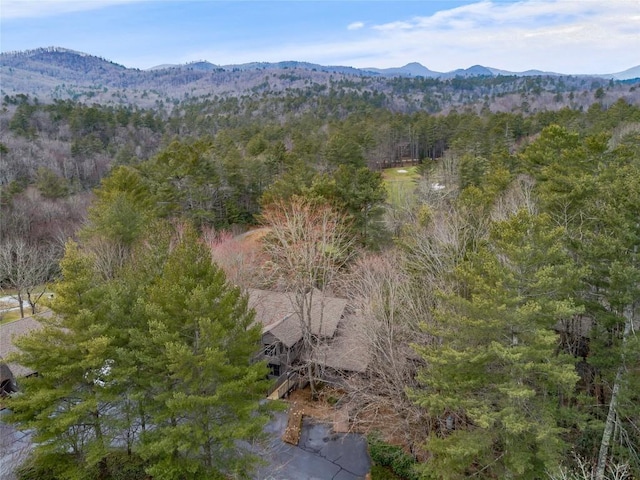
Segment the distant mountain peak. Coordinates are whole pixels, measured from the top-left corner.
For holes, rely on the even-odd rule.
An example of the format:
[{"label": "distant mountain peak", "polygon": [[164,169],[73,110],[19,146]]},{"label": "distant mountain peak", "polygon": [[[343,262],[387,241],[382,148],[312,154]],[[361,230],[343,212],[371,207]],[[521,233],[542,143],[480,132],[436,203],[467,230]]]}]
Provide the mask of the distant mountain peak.
[{"label": "distant mountain peak", "polygon": [[492,76],[493,74],[490,69],[484,66],[478,64],[470,67],[463,71],[468,75],[478,76],[481,75],[487,75]]},{"label": "distant mountain peak", "polygon": [[219,69],[220,67],[208,61],[204,60],[196,60],[198,61],[187,62],[183,67],[183,68],[195,70],[206,71],[210,71]]},{"label": "distant mountain peak", "polygon": [[381,69],[377,68],[367,68],[362,70],[375,72],[382,75],[389,76],[411,76],[436,77],[442,74],[438,72],[432,71],[418,62],[411,62],[402,67]]},{"label": "distant mountain peak", "polygon": [[54,46],[51,46],[28,50],[4,52],[0,54],[0,56],[7,58],[31,58],[49,54],[59,54],[82,58],[91,61],[96,60],[94,61],[104,62],[118,67],[125,68],[124,66],[107,59],[86,53],[62,47]]},{"label": "distant mountain peak", "polygon": [[61,47],[53,46],[45,47],[21,51],[17,51],[3,52],[2,55],[11,56],[22,56],[29,57],[45,53],[60,53],[71,54],[83,57],[93,57],[93,55],[78,51]]},{"label": "distant mountain peak", "polygon": [[624,71],[615,73],[610,75],[615,79],[620,80],[629,80],[637,78],[640,78],[640,65],[638,65],[628,69]]}]

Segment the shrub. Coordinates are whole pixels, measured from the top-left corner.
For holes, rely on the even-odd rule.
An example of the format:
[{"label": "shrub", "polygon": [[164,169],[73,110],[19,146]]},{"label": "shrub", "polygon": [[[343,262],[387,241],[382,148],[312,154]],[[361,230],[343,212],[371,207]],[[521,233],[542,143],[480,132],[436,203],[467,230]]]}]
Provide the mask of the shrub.
[{"label": "shrub", "polygon": [[418,480],[419,477],[414,468],[417,462],[414,457],[406,453],[401,447],[389,444],[383,441],[378,434],[374,433],[369,435],[367,438],[370,456],[374,464],[385,467],[390,467],[395,474],[405,480]]},{"label": "shrub", "polygon": [[16,469],[16,475],[19,480],[66,480],[70,478],[75,478],[85,480],[94,480],[100,478],[104,480],[145,480],[149,478],[145,471],[145,463],[138,455],[129,455],[123,451],[114,451],[105,458],[108,475],[101,474],[99,465],[94,465],[89,468],[82,467],[72,455],[44,454],[35,454],[30,456],[23,465]]}]

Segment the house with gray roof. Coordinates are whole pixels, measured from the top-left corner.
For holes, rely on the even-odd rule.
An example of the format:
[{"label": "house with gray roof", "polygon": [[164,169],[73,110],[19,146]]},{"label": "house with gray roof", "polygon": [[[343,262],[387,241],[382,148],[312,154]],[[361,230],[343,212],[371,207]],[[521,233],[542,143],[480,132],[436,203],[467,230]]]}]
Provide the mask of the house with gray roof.
[{"label": "house with gray roof", "polygon": [[[301,320],[295,294],[253,289],[248,291],[249,307],[254,309],[256,313],[255,321],[262,326],[261,350],[258,357],[267,361],[272,377],[278,378],[291,371],[300,360],[310,361],[337,371],[364,372],[368,363],[368,350],[357,334],[358,316],[348,312],[346,299],[328,296],[317,290],[308,293],[304,303],[310,312],[304,312],[304,322]],[[41,323],[33,317],[28,317],[0,325],[0,373],[1,393],[7,394],[17,390],[17,379],[36,373],[18,364],[5,362],[9,354],[17,351],[12,339],[43,327]],[[321,340],[319,347],[311,358],[309,352],[303,352],[303,326],[309,325],[310,333]],[[44,315],[52,315],[49,311]]]},{"label": "house with gray roof", "polygon": [[13,343],[14,338],[22,336],[34,330],[42,328],[42,324],[33,317],[26,317],[21,319],[2,324],[0,326],[0,395],[6,395],[17,390],[17,378],[24,377],[34,374],[35,372],[28,368],[16,363],[6,361],[9,355],[18,351],[17,347]]},{"label": "house with gray roof", "polygon": [[[262,350],[261,355],[268,363],[272,376],[279,377],[291,370],[298,361],[303,360],[311,361],[335,370],[364,371],[367,365],[367,348],[357,339],[355,325],[359,319],[347,311],[347,300],[325,295],[317,290],[308,293],[302,309],[297,306],[297,300],[295,293],[284,293],[252,289],[248,291],[250,307],[256,311],[256,321],[262,324]],[[303,352],[303,327],[309,322],[310,333],[321,340],[319,349],[311,357],[309,352]],[[310,306],[310,314],[304,313],[304,322],[300,317],[300,311]]]}]

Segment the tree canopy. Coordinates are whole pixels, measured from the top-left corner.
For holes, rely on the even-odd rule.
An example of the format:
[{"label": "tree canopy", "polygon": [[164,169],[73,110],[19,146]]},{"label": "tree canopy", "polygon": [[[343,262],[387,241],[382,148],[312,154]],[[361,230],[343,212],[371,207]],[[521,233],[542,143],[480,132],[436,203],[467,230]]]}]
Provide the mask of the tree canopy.
[{"label": "tree canopy", "polygon": [[258,439],[268,416],[258,402],[267,389],[265,364],[252,360],[261,334],[240,290],[227,284],[223,272],[212,263],[209,253],[190,226],[172,230],[165,224],[157,224],[145,235],[119,273],[108,280],[103,280],[91,257],[76,243],[69,243],[62,264],[62,280],[56,285],[51,316],[41,320],[46,327],[16,341],[22,352],[14,359],[39,374],[21,381],[21,394],[10,399],[11,421],[34,431],[35,449],[32,461],[25,469],[54,478],[110,478],[126,466],[138,465],[137,478],[144,478],[144,472],[162,479],[215,478],[231,475],[246,475],[255,459],[240,442]]}]

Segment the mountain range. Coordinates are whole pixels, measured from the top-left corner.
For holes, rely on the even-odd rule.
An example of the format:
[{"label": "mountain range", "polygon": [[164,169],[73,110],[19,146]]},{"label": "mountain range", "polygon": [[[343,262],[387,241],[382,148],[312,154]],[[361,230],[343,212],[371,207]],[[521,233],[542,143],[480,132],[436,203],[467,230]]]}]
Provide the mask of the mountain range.
[{"label": "mountain range", "polygon": [[[534,70],[516,72],[479,65],[475,65],[465,69],[461,68],[447,72],[440,72],[432,70],[415,61],[401,67],[391,68],[358,68],[347,66],[328,66],[300,61],[264,62],[254,62],[242,64],[218,65],[203,60],[184,64],[165,64],[152,67],[146,71],[155,71],[173,69],[200,71],[248,71],[298,69],[364,76],[405,77],[420,77],[445,79],[458,77],[491,76],[573,76],[604,78],[618,80],[628,80],[640,77],[640,64],[621,72],[611,73],[597,73],[586,75],[581,75]],[[141,71],[137,69],[131,69],[110,61],[85,53],[59,47],[49,47],[25,51],[0,53],[0,59],[2,66],[13,67],[24,67],[31,62],[35,67],[39,63],[48,63],[62,56],[76,56],[90,70],[89,64],[93,64],[103,71],[109,69],[133,71]]]},{"label": "mountain range", "polygon": [[533,70],[512,72],[479,65],[447,72],[436,72],[416,62],[397,68],[357,68],[346,66],[326,66],[307,62],[293,61],[217,65],[204,60],[178,65],[161,65],[145,70],[130,68],[93,55],[57,47],[49,47],[34,50],[0,53],[0,91],[3,97],[24,94],[46,101],[70,99],[92,103],[124,105],[133,104],[145,108],[153,108],[159,105],[175,105],[182,101],[197,98],[209,98],[303,96],[338,94],[378,95],[377,103],[383,102],[403,111],[418,108],[433,112],[458,105],[468,105],[511,94],[514,99],[501,101],[503,109],[531,108],[530,98],[522,108],[523,92],[535,93],[535,104],[545,109],[552,104],[557,108],[569,105],[573,108],[588,107],[587,97],[577,99],[575,92],[594,91],[601,87],[614,88],[612,81],[619,93],[610,92],[612,99],[626,89],[625,95],[635,96],[635,86],[624,86],[621,82],[640,83],[640,65],[623,72],[593,75],[571,75]]},{"label": "mountain range", "polygon": [[177,68],[209,71],[214,70],[261,70],[284,69],[301,69],[325,71],[345,74],[369,76],[376,75],[387,77],[420,77],[445,79],[459,77],[488,76],[576,76],[604,78],[618,80],[628,80],[640,77],[640,65],[633,67],[621,72],[601,74],[579,75],[543,71],[534,69],[520,72],[509,71],[480,65],[475,65],[465,69],[462,68],[447,72],[440,72],[432,70],[417,62],[413,62],[400,67],[382,69],[373,67],[363,68],[358,68],[346,66],[325,66],[308,62],[292,61],[287,61],[271,63],[267,62],[254,62],[242,64],[217,65],[204,60],[185,64],[166,64],[153,67],[149,70],[158,70],[170,68]]}]

